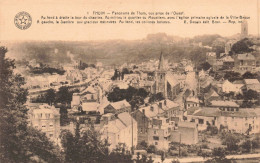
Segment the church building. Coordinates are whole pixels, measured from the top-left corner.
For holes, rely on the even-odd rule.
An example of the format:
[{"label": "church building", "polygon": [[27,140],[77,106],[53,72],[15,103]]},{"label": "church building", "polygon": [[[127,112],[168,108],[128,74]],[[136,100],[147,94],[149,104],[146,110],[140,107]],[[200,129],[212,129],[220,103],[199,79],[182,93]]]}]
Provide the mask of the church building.
[{"label": "church building", "polygon": [[166,64],[164,60],[164,58],[162,52],[160,56],[159,64],[158,68],[155,73],[155,93],[162,93],[165,98],[168,99],[173,100],[180,92],[180,82],[176,79],[174,77],[172,73],[168,71],[167,72]]}]

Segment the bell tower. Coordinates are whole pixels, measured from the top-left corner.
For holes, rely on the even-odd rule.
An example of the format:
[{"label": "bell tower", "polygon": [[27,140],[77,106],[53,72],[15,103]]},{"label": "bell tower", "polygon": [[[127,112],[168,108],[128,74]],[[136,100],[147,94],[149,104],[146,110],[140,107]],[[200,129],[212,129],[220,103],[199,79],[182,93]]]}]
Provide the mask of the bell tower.
[{"label": "bell tower", "polygon": [[241,39],[248,37],[248,24],[246,20],[243,20],[242,24],[241,22]]},{"label": "bell tower", "polygon": [[155,74],[156,80],[156,91],[154,92],[158,93],[161,92],[166,99],[167,95],[167,91],[166,78],[166,71],[167,73],[165,66],[163,54],[161,52],[159,63],[158,70],[156,72],[156,76]]}]

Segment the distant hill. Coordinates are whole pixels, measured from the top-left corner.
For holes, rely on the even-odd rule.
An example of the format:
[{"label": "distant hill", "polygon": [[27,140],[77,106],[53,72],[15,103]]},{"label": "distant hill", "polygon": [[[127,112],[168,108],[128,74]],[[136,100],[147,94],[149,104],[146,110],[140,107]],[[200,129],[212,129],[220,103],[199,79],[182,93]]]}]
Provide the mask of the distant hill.
[{"label": "distant hill", "polygon": [[200,43],[205,46],[216,46],[222,46],[224,45],[217,42],[225,41],[225,39],[219,35],[203,35],[192,38],[184,38],[176,36],[170,36],[163,33],[158,33],[156,34],[149,34],[145,39],[132,41],[126,40],[118,40],[96,41],[25,41],[8,43],[7,46],[9,55],[14,57],[19,60],[24,60],[29,61],[34,59],[38,62],[52,66],[58,63],[62,64],[71,62],[72,58],[68,55],[67,56],[68,51],[73,55],[73,59],[80,60],[87,63],[94,63],[97,61],[102,61],[106,64],[112,65],[114,64],[119,65],[126,62],[129,63],[139,63],[146,60],[159,58],[160,53],[163,52],[165,58],[172,62],[177,62],[184,58],[191,59],[192,61],[200,63],[205,61],[205,56],[206,52],[211,50],[197,45]]}]

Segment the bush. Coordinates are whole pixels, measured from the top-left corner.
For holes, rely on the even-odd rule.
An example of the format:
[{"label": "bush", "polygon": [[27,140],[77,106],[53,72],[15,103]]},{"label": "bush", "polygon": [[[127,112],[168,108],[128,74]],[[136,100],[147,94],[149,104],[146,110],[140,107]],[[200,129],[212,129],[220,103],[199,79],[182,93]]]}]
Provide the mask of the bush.
[{"label": "bush", "polygon": [[207,131],[209,131],[211,135],[215,135],[218,134],[218,128],[216,126],[208,125],[207,127]]},{"label": "bush", "polygon": [[154,145],[150,145],[149,147],[148,145],[147,152],[150,153],[156,153],[156,147]]},{"label": "bush", "polygon": [[181,148],[181,156],[188,156],[188,152],[186,148]]},{"label": "bush", "polygon": [[207,143],[203,143],[201,146],[202,149],[209,149],[208,144]]}]

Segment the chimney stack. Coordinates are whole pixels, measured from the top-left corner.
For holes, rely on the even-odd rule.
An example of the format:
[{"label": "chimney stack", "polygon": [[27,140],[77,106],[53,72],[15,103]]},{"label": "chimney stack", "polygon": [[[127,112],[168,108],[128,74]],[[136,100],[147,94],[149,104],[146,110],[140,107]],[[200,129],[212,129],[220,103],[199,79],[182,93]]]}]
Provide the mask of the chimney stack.
[{"label": "chimney stack", "polygon": [[152,106],[150,106],[150,110],[153,111],[154,111],[154,107]]},{"label": "chimney stack", "polygon": [[159,107],[162,108],[162,102],[159,102]]}]

